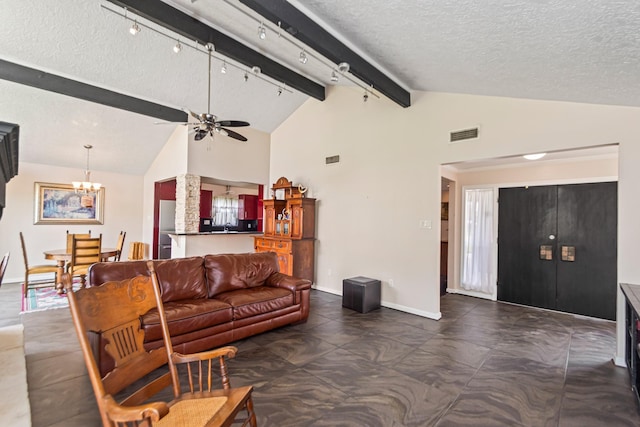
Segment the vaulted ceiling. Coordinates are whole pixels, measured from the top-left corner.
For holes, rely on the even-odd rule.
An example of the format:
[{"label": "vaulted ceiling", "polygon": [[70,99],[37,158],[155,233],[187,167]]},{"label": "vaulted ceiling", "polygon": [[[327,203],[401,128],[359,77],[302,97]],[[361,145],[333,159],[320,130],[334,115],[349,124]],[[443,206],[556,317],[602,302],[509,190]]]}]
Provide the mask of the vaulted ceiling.
[{"label": "vaulted ceiling", "polygon": [[[404,108],[409,108],[411,91],[435,91],[619,105],[640,106],[640,3],[634,0],[516,0],[501,2],[481,2],[469,0],[371,1],[363,2],[332,0],[209,0],[73,1],[3,0],[0,14],[0,121],[21,124],[20,155],[21,161],[83,168],[85,155],[82,145],[93,144],[92,169],[137,174],[143,174],[174,128],[170,125],[161,125],[143,109],[133,112],[37,88],[56,78],[115,94],[116,106],[126,108],[132,98],[179,113],[185,108],[200,112],[207,110],[208,69],[203,43],[210,41],[215,45],[212,78],[212,111],[221,118],[247,120],[257,129],[270,133],[310,97],[321,103],[326,85],[348,85],[358,97],[369,91],[371,102],[385,95]],[[330,76],[344,60],[352,66],[349,73],[337,73],[337,83]],[[141,32],[133,37],[128,30],[132,23],[123,14],[140,22]],[[33,87],[18,81],[29,73],[15,70],[32,70]],[[258,38],[258,26],[265,26],[265,39]],[[299,61],[302,49],[309,58],[305,65]],[[178,42],[184,47],[177,55],[171,50]],[[250,70],[254,64],[262,68],[259,75]],[[226,63],[227,74],[219,72]],[[220,139],[217,143],[237,143]]]}]

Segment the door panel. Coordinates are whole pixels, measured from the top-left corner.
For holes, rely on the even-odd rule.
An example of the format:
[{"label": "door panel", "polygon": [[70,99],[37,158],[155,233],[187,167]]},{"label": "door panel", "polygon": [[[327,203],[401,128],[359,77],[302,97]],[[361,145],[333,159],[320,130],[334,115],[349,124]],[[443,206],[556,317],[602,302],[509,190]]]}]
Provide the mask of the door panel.
[{"label": "door panel", "polygon": [[[556,269],[554,261],[540,260],[540,245],[554,245],[554,241],[549,236],[556,234],[557,214],[556,204],[557,200],[557,186],[541,186],[537,187],[505,188],[499,190],[498,248],[498,300],[547,308],[555,308],[556,290]],[[554,260],[556,255],[555,250],[553,254]]]},{"label": "door panel", "polygon": [[[505,301],[613,320],[615,316],[617,277],[617,183],[596,183],[571,185],[500,189],[499,207],[498,270],[498,299]],[[552,248],[552,260],[541,260],[540,245],[546,245]],[[574,258],[562,259],[562,247],[574,248]]]},{"label": "door panel", "polygon": [[558,248],[560,252],[563,246],[575,246],[575,262],[558,260],[557,310],[612,320],[615,320],[617,271],[617,183],[585,184],[560,186],[558,190]]}]

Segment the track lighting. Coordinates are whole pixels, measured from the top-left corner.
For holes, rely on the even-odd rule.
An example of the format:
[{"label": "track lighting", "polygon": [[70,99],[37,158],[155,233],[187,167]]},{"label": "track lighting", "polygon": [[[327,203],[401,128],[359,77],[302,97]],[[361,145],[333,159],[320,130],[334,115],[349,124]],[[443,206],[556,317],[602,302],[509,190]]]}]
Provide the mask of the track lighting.
[{"label": "track lighting", "polygon": [[277,91],[277,95],[280,96],[281,96],[282,92],[283,92],[283,88],[281,87],[279,87]]},{"label": "track lighting", "polygon": [[365,89],[365,92],[363,96],[363,102],[365,102],[365,104],[368,100],[369,96],[367,91]]},{"label": "track lighting", "polygon": [[136,35],[141,31],[140,27],[138,26],[137,21],[134,20],[133,24],[132,25],[129,30],[130,34],[135,36]]},{"label": "track lighting", "polygon": [[261,68],[257,66],[253,66],[252,69],[251,69],[254,74],[260,74],[261,72]]},{"label": "track lighting", "polygon": [[300,53],[299,58],[299,62],[303,64],[306,64],[308,60],[308,58],[304,50],[304,48]]},{"label": "track lighting", "polygon": [[248,74],[245,70],[244,76],[243,77],[245,82],[247,82],[249,78]]},{"label": "track lighting", "polygon": [[258,28],[258,36],[261,40],[265,40],[266,38],[266,30],[263,24],[264,23],[261,23]]},{"label": "track lighting", "polygon": [[342,62],[338,65],[338,69],[342,74],[349,72],[350,68],[350,64],[346,62]]},{"label": "track lighting", "polygon": [[178,41],[176,45],[174,45],[173,49],[174,53],[177,53],[181,52],[182,48],[182,46],[180,42]]},{"label": "track lighting", "polygon": [[339,79],[338,75],[334,69],[331,74],[331,82],[336,83],[340,80]]},{"label": "track lighting", "polygon": [[223,63],[221,67],[220,71],[222,74],[226,74],[227,72],[227,68],[226,61],[223,61]]}]

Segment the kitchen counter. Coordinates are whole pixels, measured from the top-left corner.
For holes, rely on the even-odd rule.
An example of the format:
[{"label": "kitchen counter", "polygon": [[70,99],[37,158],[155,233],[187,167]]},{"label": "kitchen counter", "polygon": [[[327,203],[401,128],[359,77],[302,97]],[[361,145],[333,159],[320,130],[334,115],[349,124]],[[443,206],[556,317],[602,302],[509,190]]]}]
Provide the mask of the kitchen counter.
[{"label": "kitchen counter", "polygon": [[212,254],[239,253],[247,253],[254,252],[254,236],[259,236],[264,233],[252,231],[216,231],[212,232],[182,233],[176,232],[168,234],[172,240],[171,257],[176,258],[207,255]]},{"label": "kitchen counter", "polygon": [[173,232],[167,234],[178,236],[184,236],[205,235],[231,235],[235,234],[246,235],[262,235],[262,232],[250,231],[212,231],[210,232],[205,232],[183,233],[179,233]]}]

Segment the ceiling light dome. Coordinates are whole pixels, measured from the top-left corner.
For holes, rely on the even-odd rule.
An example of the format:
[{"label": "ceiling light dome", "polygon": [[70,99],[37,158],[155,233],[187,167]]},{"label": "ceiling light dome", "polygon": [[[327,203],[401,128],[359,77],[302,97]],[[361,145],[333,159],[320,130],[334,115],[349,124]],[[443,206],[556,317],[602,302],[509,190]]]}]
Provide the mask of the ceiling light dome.
[{"label": "ceiling light dome", "polygon": [[534,153],[536,154],[532,154],[524,155],[523,157],[528,160],[537,160],[542,158],[547,154],[545,153]]}]

